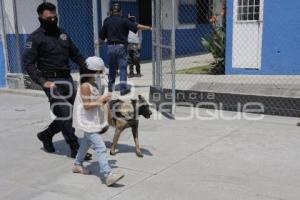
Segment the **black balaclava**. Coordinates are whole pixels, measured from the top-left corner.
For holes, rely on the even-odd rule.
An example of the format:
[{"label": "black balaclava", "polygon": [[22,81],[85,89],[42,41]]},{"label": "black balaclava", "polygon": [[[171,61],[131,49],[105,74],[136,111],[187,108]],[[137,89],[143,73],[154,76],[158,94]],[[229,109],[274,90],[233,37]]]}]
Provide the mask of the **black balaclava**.
[{"label": "black balaclava", "polygon": [[45,29],[47,35],[54,36],[58,36],[60,32],[58,26],[57,27],[58,21],[58,20],[56,17],[54,21],[42,19],[43,18],[39,17],[39,22],[40,20],[41,27]]}]

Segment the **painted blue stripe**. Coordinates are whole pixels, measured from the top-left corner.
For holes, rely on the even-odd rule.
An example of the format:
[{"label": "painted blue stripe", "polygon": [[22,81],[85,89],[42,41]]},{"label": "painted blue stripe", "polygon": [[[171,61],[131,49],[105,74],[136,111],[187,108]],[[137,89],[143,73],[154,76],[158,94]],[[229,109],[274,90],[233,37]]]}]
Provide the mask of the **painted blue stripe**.
[{"label": "painted blue stripe", "polygon": [[[7,48],[8,58],[8,63],[10,68],[10,72],[13,73],[18,73],[17,62],[16,57],[17,59],[17,55],[16,36],[15,34],[7,34],[6,37],[7,41],[7,45],[8,49]],[[20,53],[21,55],[24,53],[27,37],[28,39],[28,34],[19,34]],[[23,68],[22,67],[22,72],[24,72]]]},{"label": "painted blue stripe", "polygon": [[3,87],[7,86],[5,84],[5,75],[6,77],[5,72],[6,74],[4,59],[3,45],[2,43],[1,34],[0,37],[0,88]]},{"label": "painted blue stripe", "polygon": [[226,42],[225,59],[225,74],[232,74],[232,61],[233,35],[233,0],[227,0],[226,5],[227,5],[226,18]]}]

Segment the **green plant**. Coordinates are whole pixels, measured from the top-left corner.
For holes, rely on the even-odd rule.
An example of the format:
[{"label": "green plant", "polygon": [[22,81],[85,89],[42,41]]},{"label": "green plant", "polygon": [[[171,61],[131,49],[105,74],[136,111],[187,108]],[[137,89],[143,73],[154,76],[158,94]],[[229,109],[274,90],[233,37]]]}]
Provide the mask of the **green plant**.
[{"label": "green plant", "polygon": [[210,73],[215,74],[224,74],[225,72],[225,31],[224,27],[213,27],[213,33],[211,37],[202,38],[201,44],[213,55],[215,61],[216,62],[212,63],[212,68],[210,69]]},{"label": "green plant", "polygon": [[205,66],[190,67],[192,68],[181,69],[176,71],[177,74],[208,74],[210,73],[211,65],[203,65]]}]

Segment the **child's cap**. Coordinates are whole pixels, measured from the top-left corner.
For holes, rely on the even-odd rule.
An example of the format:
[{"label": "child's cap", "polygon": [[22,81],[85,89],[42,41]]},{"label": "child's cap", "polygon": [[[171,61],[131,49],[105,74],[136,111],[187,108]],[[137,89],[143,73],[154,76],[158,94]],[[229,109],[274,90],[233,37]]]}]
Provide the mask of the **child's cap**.
[{"label": "child's cap", "polygon": [[98,71],[105,71],[105,65],[103,61],[100,57],[94,56],[92,57],[88,57],[85,62],[86,62],[87,67],[89,70]]}]

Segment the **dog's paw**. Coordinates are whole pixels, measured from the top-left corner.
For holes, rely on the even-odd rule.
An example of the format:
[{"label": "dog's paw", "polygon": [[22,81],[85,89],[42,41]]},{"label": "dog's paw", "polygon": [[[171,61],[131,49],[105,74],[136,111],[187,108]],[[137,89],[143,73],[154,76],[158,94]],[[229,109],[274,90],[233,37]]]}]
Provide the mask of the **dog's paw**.
[{"label": "dog's paw", "polygon": [[110,151],[110,155],[113,156],[117,154],[117,152],[115,151]]},{"label": "dog's paw", "polygon": [[136,152],[137,157],[138,157],[142,158],[143,156],[143,154],[141,152],[137,151]]}]

